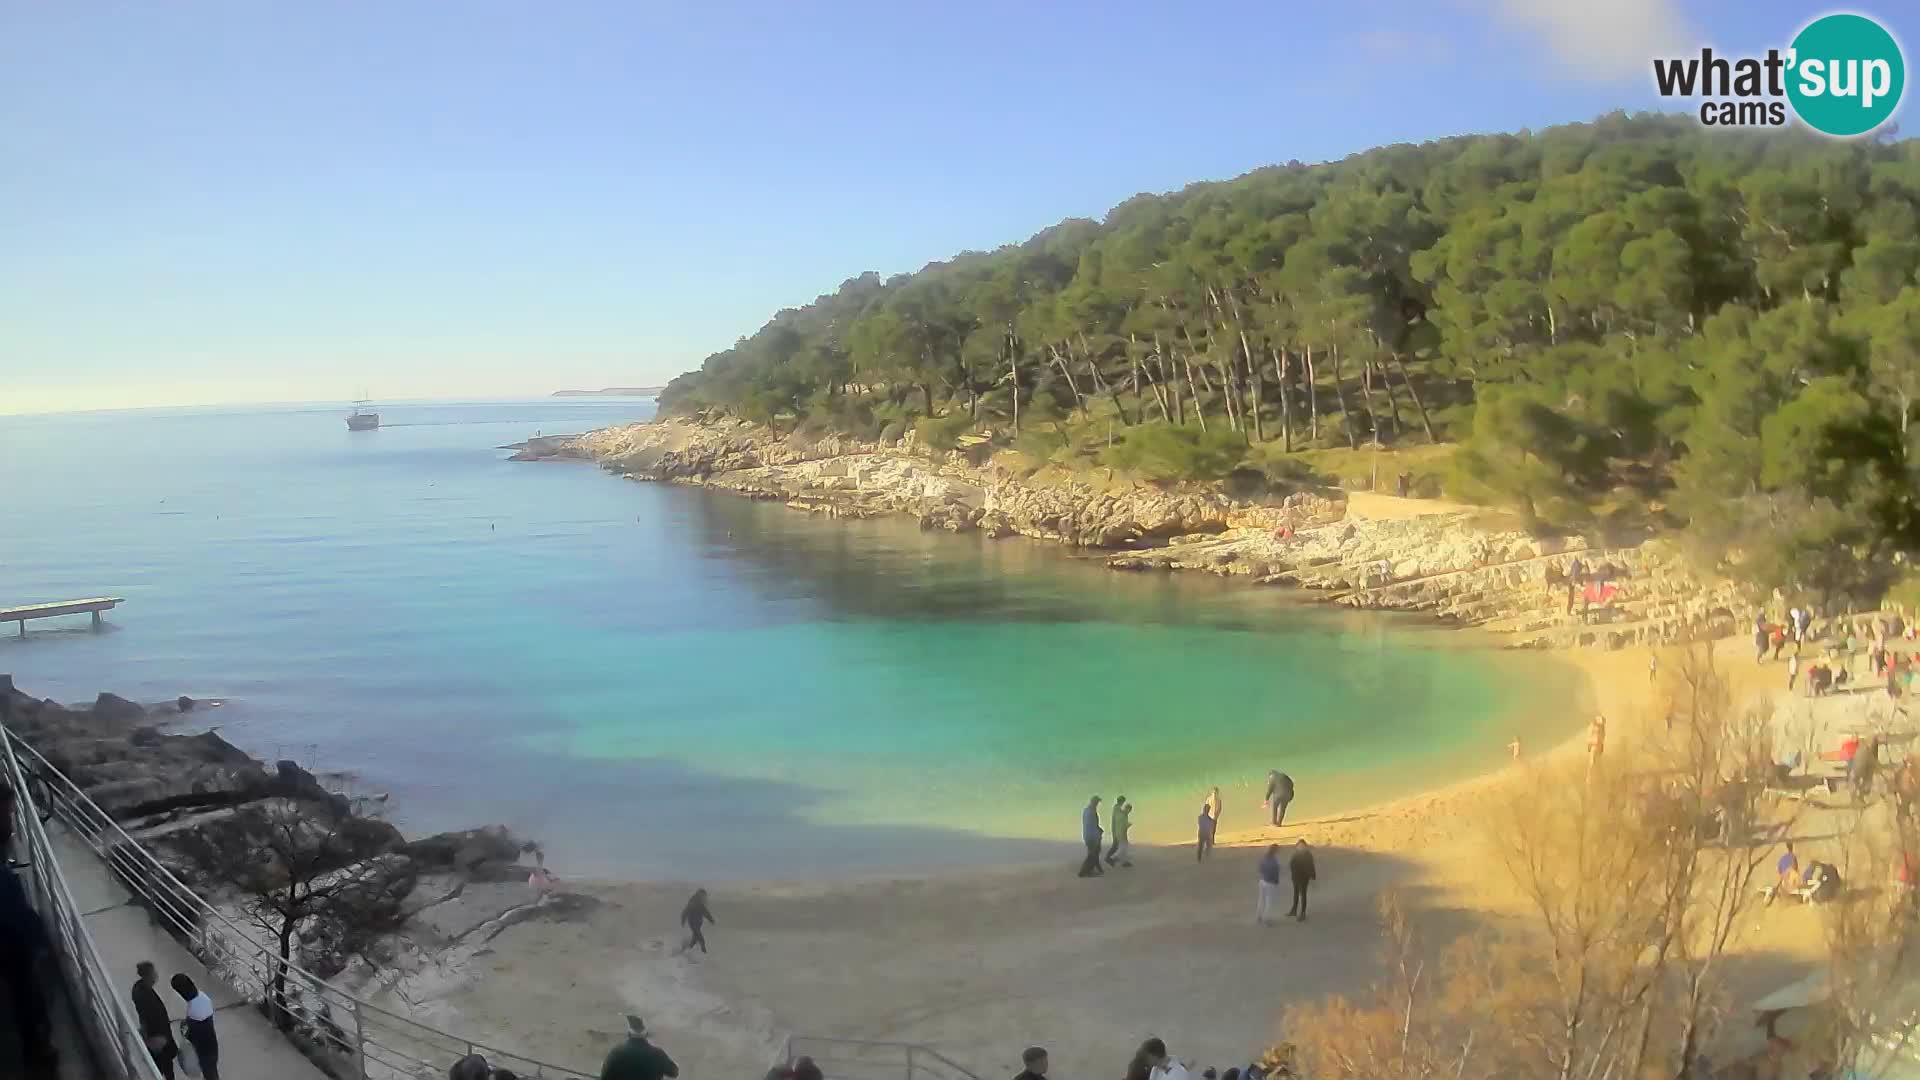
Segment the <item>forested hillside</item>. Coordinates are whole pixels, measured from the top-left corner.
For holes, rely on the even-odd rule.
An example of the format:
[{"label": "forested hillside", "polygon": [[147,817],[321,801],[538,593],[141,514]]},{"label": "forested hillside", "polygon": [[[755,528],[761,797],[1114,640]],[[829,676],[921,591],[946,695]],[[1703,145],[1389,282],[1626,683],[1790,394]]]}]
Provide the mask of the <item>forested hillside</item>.
[{"label": "forested hillside", "polygon": [[1612,115],[1588,125],[1379,148],[1334,164],[1282,166],[1119,204],[1101,221],[1067,220],[1016,246],[965,254],[889,280],[865,273],[803,307],[789,310],[667,387],[662,405],[677,412],[717,407],[762,421],[888,437],[913,424],[937,446],[976,426],[1038,458],[1097,461],[1162,480],[1213,480],[1251,469],[1278,480],[1306,473],[1300,450],[1458,442],[1443,479],[1449,494],[1510,506],[1541,525],[1631,530],[1675,526],[1755,580],[1870,598],[1897,574],[1896,554],[1920,550],[1911,421],[1920,385],[1920,144],[1702,131],[1691,118]]}]

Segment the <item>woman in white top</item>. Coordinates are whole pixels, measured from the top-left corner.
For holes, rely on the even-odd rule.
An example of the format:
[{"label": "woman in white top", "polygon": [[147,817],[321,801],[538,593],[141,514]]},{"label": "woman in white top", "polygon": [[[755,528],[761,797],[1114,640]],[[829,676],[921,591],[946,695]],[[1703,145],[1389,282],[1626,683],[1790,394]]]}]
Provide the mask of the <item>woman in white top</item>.
[{"label": "woman in white top", "polygon": [[178,972],[170,979],[170,985],[186,1003],[186,1018],[183,1024],[184,1034],[195,1052],[204,1080],[219,1080],[218,1060],[219,1056],[218,1042],[213,1021],[214,1007],[209,995],[197,987],[190,977]]}]

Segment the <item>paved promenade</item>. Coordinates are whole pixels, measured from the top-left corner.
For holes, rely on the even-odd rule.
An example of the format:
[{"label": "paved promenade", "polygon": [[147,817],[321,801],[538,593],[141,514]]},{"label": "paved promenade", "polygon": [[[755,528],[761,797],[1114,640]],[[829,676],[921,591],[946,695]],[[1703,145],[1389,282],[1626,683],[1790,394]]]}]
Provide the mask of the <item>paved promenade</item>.
[{"label": "paved promenade", "polygon": [[185,1005],[166,983],[175,972],[184,972],[214,999],[222,1076],[234,1080],[267,1077],[277,1080],[328,1080],[324,1073],[283,1038],[257,1009],[243,1000],[235,990],[210,976],[205,967],[152,920],[145,908],[128,904],[131,894],[90,850],[73,839],[62,826],[50,822],[47,829],[65,880],[102,960],[129,993],[136,979],[135,967],[141,960],[153,960],[160,973],[159,993],[175,1022],[183,1018]]}]

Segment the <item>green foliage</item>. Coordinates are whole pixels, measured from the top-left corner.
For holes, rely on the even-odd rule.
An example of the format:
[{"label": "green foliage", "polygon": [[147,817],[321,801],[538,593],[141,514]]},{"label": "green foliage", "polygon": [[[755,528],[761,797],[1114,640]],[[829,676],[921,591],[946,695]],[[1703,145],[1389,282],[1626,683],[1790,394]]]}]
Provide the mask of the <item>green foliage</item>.
[{"label": "green foliage", "polygon": [[1920,571],[1909,568],[1900,573],[1888,589],[1885,599],[1887,603],[1909,613],[1920,611]]},{"label": "green foliage", "polygon": [[965,412],[955,412],[941,417],[929,417],[918,420],[914,425],[917,438],[921,443],[938,450],[951,450],[957,448],[959,437],[972,428],[971,418]]},{"label": "green foliage", "polygon": [[1161,481],[1187,481],[1210,482],[1222,480],[1240,466],[1248,451],[1244,437],[1234,431],[1217,428],[1204,431],[1196,426],[1179,426],[1161,423],[1149,423],[1129,430],[1125,437],[1102,455],[1108,465]]},{"label": "green foliage", "polygon": [[1631,533],[1671,522],[1724,545],[1743,540],[1741,570],[1772,581],[1807,577],[1790,563],[1837,543],[1850,553],[1825,588],[1870,589],[1890,552],[1920,555],[1920,430],[1920,142],[1832,141],[1799,132],[1705,132],[1691,117],[1617,114],[1535,133],[1464,137],[1376,150],[1320,166],[1291,164],[1120,203],[1099,221],[1070,220],[996,251],[968,252],[888,280],[869,272],[763,326],[666,388],[665,411],[719,409],[778,425],[873,434],[913,422],[930,445],[950,444],[967,423],[994,427],[1037,462],[1099,450],[1111,464],[1165,479],[1223,479],[1247,447],[1270,484],[1299,481],[1287,458],[1304,454],[1313,473],[1348,480],[1372,470],[1353,461],[1323,468],[1312,454],[1408,450],[1444,438],[1462,443],[1451,463],[1419,472],[1417,487],[1514,507],[1534,525]]}]

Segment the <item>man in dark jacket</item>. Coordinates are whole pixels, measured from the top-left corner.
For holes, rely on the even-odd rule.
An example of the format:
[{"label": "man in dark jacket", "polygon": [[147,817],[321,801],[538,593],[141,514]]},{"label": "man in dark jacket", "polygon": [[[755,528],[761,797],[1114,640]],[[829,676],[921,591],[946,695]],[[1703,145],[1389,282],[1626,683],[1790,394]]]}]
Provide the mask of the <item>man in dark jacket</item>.
[{"label": "man in dark jacket", "polygon": [[51,1066],[58,1058],[51,1042],[51,1028],[46,1000],[36,968],[49,943],[43,920],[31,905],[25,888],[10,863],[15,809],[14,791],[0,780],[0,980],[11,1003],[11,1020],[17,1032],[26,1063],[33,1067]]},{"label": "man in dark jacket", "polygon": [[1271,810],[1271,824],[1276,827],[1283,826],[1287,808],[1294,796],[1294,783],[1289,775],[1278,771],[1270,771],[1266,797]]},{"label": "man in dark jacket", "polygon": [[165,1005],[154,988],[157,981],[157,972],[152,961],[142,961],[137,966],[138,980],[132,988],[131,996],[143,1037],[157,1067],[166,1080],[175,1080],[174,1063],[178,1049],[171,1032],[171,1026]]},{"label": "man in dark jacket", "polygon": [[1302,839],[1298,841],[1289,862],[1289,870],[1292,887],[1292,906],[1288,914],[1296,917],[1299,922],[1307,919],[1307,898],[1310,883],[1318,878],[1312,853],[1306,841]]},{"label": "man in dark jacket", "polygon": [[1101,844],[1104,831],[1100,823],[1099,812],[1100,796],[1094,795],[1084,809],[1082,817],[1083,837],[1087,853],[1078,875],[1082,878],[1101,875],[1105,872],[1101,862]]},{"label": "man in dark jacket", "polygon": [[678,1066],[665,1052],[648,1041],[646,1026],[640,1017],[629,1014],[627,1018],[629,1035],[626,1041],[608,1054],[601,1072],[599,1080],[665,1080],[679,1077]]}]

